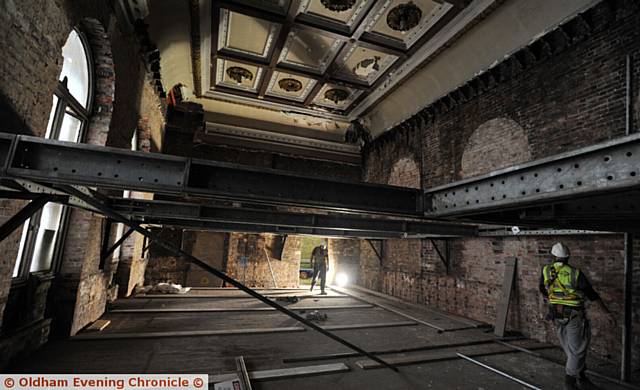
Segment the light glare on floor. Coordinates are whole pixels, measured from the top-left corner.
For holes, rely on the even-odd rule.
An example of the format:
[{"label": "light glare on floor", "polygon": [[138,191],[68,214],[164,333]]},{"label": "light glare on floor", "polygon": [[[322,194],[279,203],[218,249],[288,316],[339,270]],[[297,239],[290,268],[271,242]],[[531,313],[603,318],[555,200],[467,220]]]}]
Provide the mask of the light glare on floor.
[{"label": "light glare on floor", "polygon": [[347,285],[349,281],[349,280],[348,276],[344,273],[338,273],[336,276],[336,283],[339,287],[343,287]]}]

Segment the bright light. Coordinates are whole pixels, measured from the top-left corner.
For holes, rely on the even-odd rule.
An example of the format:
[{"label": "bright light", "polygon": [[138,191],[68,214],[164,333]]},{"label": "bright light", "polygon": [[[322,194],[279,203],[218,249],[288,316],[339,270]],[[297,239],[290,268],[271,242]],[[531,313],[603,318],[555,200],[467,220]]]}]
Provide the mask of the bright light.
[{"label": "bright light", "polygon": [[335,279],[336,283],[339,287],[343,287],[347,285],[349,281],[349,280],[348,276],[344,273],[338,273]]}]

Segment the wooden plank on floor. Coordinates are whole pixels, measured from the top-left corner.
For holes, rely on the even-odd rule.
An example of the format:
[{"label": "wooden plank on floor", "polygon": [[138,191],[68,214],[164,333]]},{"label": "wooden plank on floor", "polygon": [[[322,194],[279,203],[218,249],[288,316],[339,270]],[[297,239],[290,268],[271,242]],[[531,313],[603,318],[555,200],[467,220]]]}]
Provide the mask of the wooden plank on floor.
[{"label": "wooden plank on floor", "polygon": [[505,269],[502,293],[502,298],[499,304],[495,323],[494,334],[498,337],[503,337],[506,329],[507,317],[515,276],[517,259],[513,258],[508,258],[505,263]]},{"label": "wooden plank on floor", "polygon": [[156,338],[181,337],[223,336],[236,335],[262,334],[269,333],[298,332],[303,332],[307,328],[299,327],[283,327],[281,328],[233,329],[234,330],[205,330],[183,331],[149,332],[131,332],[98,334],[90,333],[82,333],[72,337],[70,339],[75,341],[98,340],[131,339]]},{"label": "wooden plank on floor", "polygon": [[[350,371],[349,367],[343,363],[335,363],[337,364],[332,364],[308,366],[289,368],[258,371],[253,371],[249,372],[249,378],[253,381],[258,381],[277,380],[298,377],[310,376],[337,373],[346,372]],[[213,384],[226,381],[237,377],[237,373],[225,374],[209,376],[209,384]]]},{"label": "wooden plank on floor", "polygon": [[[179,298],[196,299],[242,299],[251,298],[249,294],[243,295],[215,295],[193,294],[185,293],[183,294],[138,294],[133,297],[137,299],[161,299],[168,298],[172,299],[174,298],[181,299]],[[265,297],[272,299],[282,298],[283,299],[290,296],[294,296],[300,299],[308,298],[319,299],[347,298],[350,296],[341,294],[339,295],[304,295],[302,294],[298,295],[294,294],[290,295],[278,295],[266,294]]]},{"label": "wooden plank on floor", "polygon": [[322,326],[323,329],[332,331],[339,330],[367,329],[372,328],[398,327],[403,326],[414,326],[419,324],[413,321],[401,321],[399,322],[373,323],[363,324],[336,325],[328,326]]},{"label": "wooden plank on floor", "polygon": [[[418,354],[406,356],[390,357],[385,357],[384,361],[390,364],[397,366],[444,361],[460,359],[457,353],[462,352],[471,357],[479,357],[496,355],[514,353],[519,351],[506,347],[499,346],[488,351],[483,351],[465,352],[463,348],[458,348],[451,350],[437,351],[436,353],[422,354]],[[361,369],[372,369],[384,367],[379,363],[368,359],[355,362]],[[555,348],[555,346],[548,344],[541,344],[527,348],[533,350],[549,348]]]},{"label": "wooden plank on floor", "polygon": [[[427,345],[415,347],[398,349],[380,350],[368,351],[374,355],[395,354],[413,352],[418,352],[431,350],[452,348],[488,344],[494,343],[494,339],[489,339],[485,340],[480,340],[465,342],[445,344],[439,344]],[[342,353],[338,353],[322,355],[311,355],[286,358],[282,359],[283,363],[292,363],[313,361],[337,359],[341,359],[362,356],[362,354],[355,352],[346,352]]]},{"label": "wooden plank on floor", "polygon": [[99,319],[94,322],[84,330],[91,332],[98,332],[103,330],[108,327],[111,323],[111,322],[112,321],[108,320]]},{"label": "wooden plank on floor", "polygon": [[[210,312],[250,312],[273,311],[277,309],[270,307],[260,307],[256,308],[173,308],[131,309],[113,309],[108,312],[111,313],[120,314],[125,313],[187,313]],[[351,305],[305,306],[297,307],[291,306],[287,307],[291,310],[299,311],[300,310],[325,310],[348,309],[356,309],[373,308],[373,305],[365,304],[361,305]]]}]

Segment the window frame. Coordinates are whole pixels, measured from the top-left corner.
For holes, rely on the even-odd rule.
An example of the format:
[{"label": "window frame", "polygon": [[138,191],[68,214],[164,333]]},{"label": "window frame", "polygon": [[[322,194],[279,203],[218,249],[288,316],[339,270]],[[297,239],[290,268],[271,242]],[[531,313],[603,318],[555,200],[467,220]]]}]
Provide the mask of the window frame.
[{"label": "window frame", "polygon": [[[69,115],[81,121],[77,143],[84,143],[87,135],[95,96],[95,85],[94,62],[89,41],[85,33],[76,27],[69,34],[76,33],[82,44],[87,63],[88,80],[87,84],[88,90],[86,108],[71,94],[67,87],[67,79],[59,80],[53,94],[57,99],[56,105],[50,109],[55,113],[51,119],[51,129],[47,129],[49,139],[58,139],[65,115]],[[58,274],[61,268],[61,260],[68,231],[70,210],[67,206],[63,206],[58,229],[54,244],[54,248],[49,269],[31,272],[30,270],[33,259],[38,230],[42,215],[42,209],[37,212],[23,225],[23,230],[26,226],[28,231],[24,241],[20,258],[15,260],[19,263],[18,274],[12,278],[12,288],[26,285],[29,275],[36,272],[46,274]]]}]

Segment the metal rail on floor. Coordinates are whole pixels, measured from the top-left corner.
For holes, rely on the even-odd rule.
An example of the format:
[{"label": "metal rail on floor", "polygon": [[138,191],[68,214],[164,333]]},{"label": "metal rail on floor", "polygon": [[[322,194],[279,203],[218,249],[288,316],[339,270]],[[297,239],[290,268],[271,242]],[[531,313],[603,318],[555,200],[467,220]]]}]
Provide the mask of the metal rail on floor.
[{"label": "metal rail on floor", "polygon": [[397,367],[388,363],[381,359],[331,332],[326,330],[289,309],[273,301],[192,255],[173,245],[165,241],[155,233],[149,231],[136,222],[131,221],[125,217],[114,211],[100,201],[93,197],[88,189],[82,190],[70,186],[62,185],[57,187],[68,195],[76,197],[94,208],[102,214],[116,221],[124,224],[132,228],[137,232],[147,237],[158,245],[171,252],[198,266],[219,278],[257,299],[283,313],[310,328],[342,344],[355,351],[360,353],[394,371],[398,371]]}]

